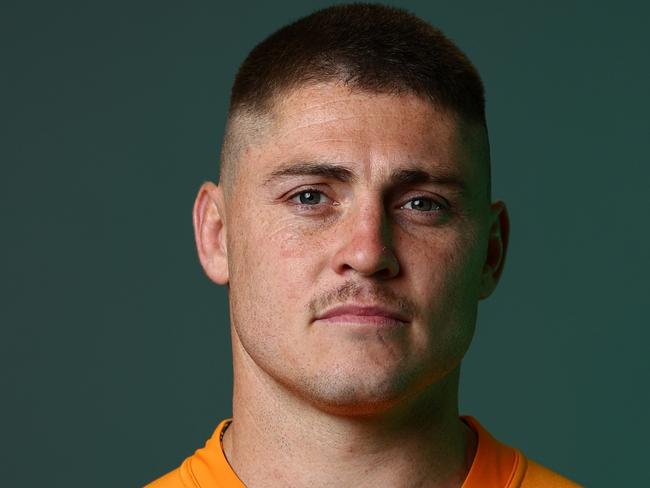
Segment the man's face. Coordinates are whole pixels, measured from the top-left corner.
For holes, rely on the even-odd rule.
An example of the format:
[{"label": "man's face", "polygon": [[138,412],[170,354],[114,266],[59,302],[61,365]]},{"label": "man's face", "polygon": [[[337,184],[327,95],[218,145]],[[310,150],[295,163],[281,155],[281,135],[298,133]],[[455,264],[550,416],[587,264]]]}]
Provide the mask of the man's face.
[{"label": "man's face", "polygon": [[390,405],[445,378],[458,367],[473,335],[478,300],[492,291],[484,279],[492,214],[487,194],[486,144],[481,131],[459,123],[458,119],[413,95],[387,95],[354,91],[335,83],[295,89],[277,106],[267,133],[243,150],[226,204],[227,253],[233,339],[258,368],[295,394],[324,409],[342,412],[367,411]]}]

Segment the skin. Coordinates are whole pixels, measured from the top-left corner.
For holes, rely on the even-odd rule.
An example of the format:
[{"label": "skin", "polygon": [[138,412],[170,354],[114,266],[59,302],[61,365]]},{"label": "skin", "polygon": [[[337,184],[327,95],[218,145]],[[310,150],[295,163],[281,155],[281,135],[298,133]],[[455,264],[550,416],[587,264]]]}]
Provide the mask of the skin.
[{"label": "skin", "polygon": [[[234,369],[233,421],[224,438],[224,451],[234,470],[247,486],[396,486],[461,486],[476,450],[474,435],[457,416],[459,366],[474,332],[478,301],[492,294],[503,267],[508,231],[507,213],[502,202],[490,203],[487,187],[488,150],[485,132],[415,96],[363,93],[334,82],[297,88],[276,104],[268,130],[244,147],[237,162],[237,178],[227,190],[208,181],[200,188],[193,211],[198,254],[205,272],[216,283],[229,285]],[[342,305],[382,308],[350,311],[335,313]]]}]

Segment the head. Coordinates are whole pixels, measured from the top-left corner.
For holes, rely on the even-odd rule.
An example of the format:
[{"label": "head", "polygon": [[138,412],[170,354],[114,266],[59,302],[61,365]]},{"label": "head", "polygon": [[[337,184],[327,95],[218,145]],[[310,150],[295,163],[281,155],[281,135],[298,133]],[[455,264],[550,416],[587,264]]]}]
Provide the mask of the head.
[{"label": "head", "polygon": [[282,29],[257,46],[244,62],[235,80],[222,152],[220,184],[204,183],[195,202],[194,220],[199,256],[207,275],[216,283],[229,285],[235,368],[256,368],[290,393],[327,411],[350,414],[380,411],[427,390],[453,381],[473,335],[478,301],[493,292],[503,267],[507,236],[507,216],[502,202],[491,203],[489,151],[482,84],[476,70],[458,48],[433,27],[406,12],[379,5],[352,5],[327,8]]}]

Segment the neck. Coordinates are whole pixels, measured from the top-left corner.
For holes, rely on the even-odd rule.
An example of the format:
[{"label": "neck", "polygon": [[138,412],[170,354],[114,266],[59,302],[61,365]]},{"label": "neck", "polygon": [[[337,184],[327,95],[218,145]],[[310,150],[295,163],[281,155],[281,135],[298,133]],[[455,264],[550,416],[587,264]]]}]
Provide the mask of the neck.
[{"label": "neck", "polygon": [[224,436],[223,445],[228,461],[247,487],[270,486],[319,487],[333,486],[440,487],[460,487],[467,474],[476,448],[475,434],[458,418],[457,403],[458,369],[439,382],[381,412],[362,415],[338,415],[326,412],[293,394],[257,367],[234,338],[234,369],[233,421]]}]

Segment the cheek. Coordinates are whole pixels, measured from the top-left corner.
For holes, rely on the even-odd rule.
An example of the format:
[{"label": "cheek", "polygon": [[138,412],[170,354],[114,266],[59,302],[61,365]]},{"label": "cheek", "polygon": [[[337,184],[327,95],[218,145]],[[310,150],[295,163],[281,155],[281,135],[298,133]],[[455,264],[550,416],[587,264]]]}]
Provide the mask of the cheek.
[{"label": "cheek", "polygon": [[473,233],[448,229],[422,239],[411,239],[407,237],[400,242],[398,248],[401,254],[399,258],[404,268],[404,272],[416,288],[412,291],[419,295],[425,308],[436,309],[443,307],[453,308],[471,306],[472,302],[477,301],[482,265],[480,245],[476,240]]},{"label": "cheek", "polygon": [[277,267],[270,272],[283,274],[285,278],[285,292],[287,297],[291,302],[306,305],[313,297],[314,288],[318,281],[327,262],[328,243],[332,243],[323,237],[323,232],[288,222],[282,223],[268,236],[269,242],[274,248],[272,255]]},{"label": "cheek", "polygon": [[441,237],[431,240],[428,245],[417,248],[419,258],[411,260],[409,266],[413,277],[412,282],[413,292],[417,294],[421,309],[422,328],[417,331],[419,338],[415,341],[423,346],[422,354],[430,358],[430,362],[443,369],[453,368],[463,356],[468,348],[472,338],[476,319],[478,288],[480,282],[476,256],[476,248],[466,238]]},{"label": "cheek", "polygon": [[311,298],[309,294],[325,261],[326,241],[319,229],[309,228],[296,224],[294,219],[282,218],[259,221],[259,216],[250,216],[244,221],[250,224],[240,228],[241,239],[233,244],[233,275],[231,281],[231,293],[246,296],[251,303],[273,308],[279,307],[287,310],[292,305],[304,306]]},{"label": "cheek", "polygon": [[281,218],[268,229],[268,239],[273,242],[279,251],[279,255],[284,259],[291,261],[305,262],[308,261],[318,261],[318,257],[326,251],[328,242],[331,246],[332,239],[327,237],[329,226],[324,223],[314,222],[308,222],[308,223],[297,221],[295,217]]}]

